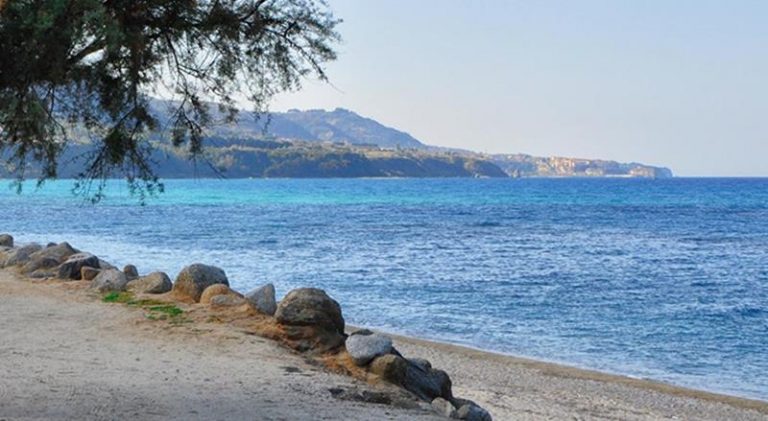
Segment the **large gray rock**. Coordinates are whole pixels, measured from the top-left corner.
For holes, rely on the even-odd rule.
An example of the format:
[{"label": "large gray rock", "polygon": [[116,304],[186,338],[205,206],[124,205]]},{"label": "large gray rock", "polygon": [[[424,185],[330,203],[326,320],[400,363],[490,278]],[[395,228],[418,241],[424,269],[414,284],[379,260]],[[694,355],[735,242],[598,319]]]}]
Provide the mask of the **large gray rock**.
[{"label": "large gray rock", "polygon": [[182,297],[187,297],[195,302],[199,302],[202,292],[208,287],[215,284],[223,284],[229,286],[228,280],[224,271],[217,267],[196,263],[183,268],[177,277],[172,288],[173,292]]},{"label": "large gray rock", "polygon": [[4,262],[0,262],[0,267],[5,267],[21,265],[26,264],[30,259],[31,255],[43,248],[40,245],[35,243],[32,243],[19,248],[15,248],[10,251],[6,252],[6,258]]},{"label": "large gray rock", "polygon": [[93,280],[91,284],[91,288],[103,293],[104,292],[118,292],[125,291],[128,281],[124,273],[115,269],[109,269],[105,270],[102,270]]},{"label": "large gray rock", "polygon": [[388,354],[374,359],[369,367],[369,371],[380,376],[387,381],[401,386],[411,392],[424,401],[431,402],[436,398],[440,397],[453,402],[451,381],[447,373],[441,370],[436,370],[424,364],[422,359],[415,362],[406,359],[398,355]]},{"label": "large gray rock", "polygon": [[79,252],[66,242],[62,242],[62,243],[44,248],[34,253],[30,256],[31,260],[41,259],[45,258],[56,259],[59,264],[64,262],[71,256]]},{"label": "large gray rock", "polygon": [[162,272],[154,272],[130,281],[127,285],[127,290],[138,293],[159,294],[171,291],[173,285],[168,275]]},{"label": "large gray rock", "polygon": [[320,289],[308,288],[303,288],[290,291],[278,305],[275,314],[275,318],[282,327],[285,333],[287,345],[300,352],[326,353],[335,350],[344,345],[344,321],[339,304]]},{"label": "large gray rock", "polygon": [[253,290],[249,292],[245,295],[246,299],[250,302],[252,306],[262,313],[272,316],[275,314],[277,306],[275,295],[275,289],[273,284],[269,283]]},{"label": "large gray rock", "polygon": [[[22,268],[22,272],[29,274],[44,269],[50,269],[57,266],[66,260],[70,256],[78,252],[66,242],[62,242],[61,244],[51,246],[42,249],[31,254],[29,260]],[[55,271],[47,271],[49,272],[53,272],[55,277]]]},{"label": "large gray rock", "polygon": [[129,264],[125,266],[124,267],[123,272],[129,280],[133,280],[138,278],[139,276],[136,266],[132,265],[133,264]]},{"label": "large gray rock", "polygon": [[361,366],[365,366],[375,358],[382,355],[389,354],[392,349],[392,341],[389,337],[366,330],[355,332],[347,338],[345,344],[346,348],[356,365]]},{"label": "large gray rock", "polygon": [[493,421],[490,413],[481,407],[472,403],[461,406],[456,412],[456,418],[463,420],[472,421]]},{"label": "large gray rock", "polygon": [[30,274],[39,270],[44,269],[50,269],[55,267],[59,265],[59,261],[53,257],[39,256],[34,257],[30,257],[30,260],[21,268],[22,272],[26,274]]},{"label": "large gray rock", "polygon": [[97,269],[99,268],[99,258],[93,254],[87,253],[77,253],[72,255],[61,264],[58,269],[58,277],[61,279],[70,279],[77,280],[82,279],[82,267],[89,267]]},{"label": "large gray rock", "polygon": [[445,399],[439,397],[432,400],[431,405],[433,411],[442,416],[449,418],[457,418],[457,412],[454,406],[450,402]]},{"label": "large gray rock", "polygon": [[415,394],[422,399],[430,402],[437,397],[441,397],[449,400],[453,400],[451,379],[445,371],[424,367],[423,365],[408,361],[406,373],[406,378],[403,387]]},{"label": "large gray rock", "polygon": [[14,244],[14,240],[12,236],[8,234],[0,234],[0,247],[13,247]]},{"label": "large gray rock", "polygon": [[312,326],[341,334],[343,335],[345,323],[341,311],[340,305],[326,294],[324,290],[313,288],[300,288],[291,291],[281,300],[276,309],[275,316],[278,322],[285,325],[302,326]]}]

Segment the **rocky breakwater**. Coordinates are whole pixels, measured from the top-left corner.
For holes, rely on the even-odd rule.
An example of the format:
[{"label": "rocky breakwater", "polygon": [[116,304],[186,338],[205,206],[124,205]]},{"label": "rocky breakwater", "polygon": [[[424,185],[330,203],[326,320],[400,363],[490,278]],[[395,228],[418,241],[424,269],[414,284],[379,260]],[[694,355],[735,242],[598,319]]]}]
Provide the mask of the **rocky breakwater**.
[{"label": "rocky breakwater", "polygon": [[[90,253],[79,251],[67,243],[15,246],[13,236],[3,233],[0,237],[0,267],[14,269],[31,280],[54,280],[83,283],[92,291],[113,299],[121,294],[130,295],[121,302],[140,306],[142,302],[176,315],[186,311],[211,319],[228,322],[278,342],[330,368],[372,383],[383,381],[399,387],[414,400],[425,402],[435,412],[447,418],[480,421],[491,421],[491,415],[476,403],[453,395],[451,378],[445,371],[434,368],[428,360],[404,357],[395,347],[391,337],[363,329],[347,335],[341,305],[320,288],[298,288],[289,292],[278,303],[273,285],[267,284],[243,294],[231,289],[225,271],[218,267],[197,263],[184,267],[172,283],[166,273],[156,272],[142,276],[132,264],[120,270]],[[330,388],[331,395],[339,399],[352,399],[381,404],[392,403],[390,396],[367,392],[359,393]],[[185,308],[160,306],[156,303],[174,303]]]}]

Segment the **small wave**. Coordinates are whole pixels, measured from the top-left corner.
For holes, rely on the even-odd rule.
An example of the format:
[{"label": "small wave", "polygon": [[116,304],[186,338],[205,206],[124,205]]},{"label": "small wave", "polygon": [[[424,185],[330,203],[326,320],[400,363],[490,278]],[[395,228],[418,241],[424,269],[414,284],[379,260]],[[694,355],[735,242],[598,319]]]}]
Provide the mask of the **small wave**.
[{"label": "small wave", "polygon": [[752,306],[745,306],[747,307],[738,308],[737,313],[743,317],[758,317],[766,313],[767,313],[766,309]]},{"label": "small wave", "polygon": [[690,284],[691,287],[712,287],[717,286],[717,283],[710,281],[695,281]]},{"label": "small wave", "polygon": [[476,227],[497,227],[501,226],[501,223],[496,221],[485,221],[477,223],[471,224],[471,226]]}]

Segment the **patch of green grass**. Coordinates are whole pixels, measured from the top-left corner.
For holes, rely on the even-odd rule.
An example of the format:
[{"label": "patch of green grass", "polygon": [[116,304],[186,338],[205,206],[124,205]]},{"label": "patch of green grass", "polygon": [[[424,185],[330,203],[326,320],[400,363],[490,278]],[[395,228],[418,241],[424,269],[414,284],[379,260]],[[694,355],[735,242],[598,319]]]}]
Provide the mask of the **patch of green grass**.
[{"label": "patch of green grass", "polygon": [[112,303],[122,303],[126,304],[133,300],[133,294],[129,292],[110,292],[104,296],[102,300],[103,302]]},{"label": "patch of green grass", "polygon": [[175,317],[181,315],[184,311],[174,305],[170,304],[166,304],[162,305],[153,306],[146,308],[151,312],[155,312],[162,313],[166,314],[171,317]]},{"label": "patch of green grass", "polygon": [[183,314],[183,310],[175,305],[152,299],[135,299],[131,292],[109,292],[101,300],[108,303],[120,303],[132,306],[140,307],[150,312],[145,316],[150,320],[165,320],[169,318],[173,319],[177,318]]}]

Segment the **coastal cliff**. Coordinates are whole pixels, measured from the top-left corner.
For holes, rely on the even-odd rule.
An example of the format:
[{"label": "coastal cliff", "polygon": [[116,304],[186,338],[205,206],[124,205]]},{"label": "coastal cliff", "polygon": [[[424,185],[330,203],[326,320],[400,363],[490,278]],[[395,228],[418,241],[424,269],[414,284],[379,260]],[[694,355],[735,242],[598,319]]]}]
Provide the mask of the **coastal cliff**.
[{"label": "coastal cliff", "polygon": [[646,178],[669,178],[674,176],[669,168],[651,166],[638,163],[620,163],[615,161],[558,157],[538,157],[522,154],[499,154],[491,156],[490,160],[512,177],[623,177]]},{"label": "coastal cliff", "polygon": [[[156,175],[166,178],[181,178],[222,176],[232,178],[340,178],[365,177],[608,177],[666,178],[672,176],[670,169],[635,163],[621,163],[613,161],[556,157],[546,158],[520,154],[488,154],[426,145],[405,132],[389,127],[345,109],[331,111],[315,110],[275,113],[257,120],[244,112],[236,123],[215,125],[205,132],[204,153],[195,161],[190,161],[187,151],[173,146],[167,133],[160,131],[150,134],[147,142],[155,148],[152,158]],[[94,146],[82,130],[71,129],[70,139],[59,160],[58,176],[62,178],[78,177],[85,163],[84,158],[92,153]],[[153,111],[159,115],[160,127],[168,127],[171,102],[153,101]],[[9,156],[6,150],[0,157],[0,178],[10,178],[16,173],[10,165],[4,165]],[[31,165],[24,172],[29,178],[40,175],[39,166]],[[214,115],[214,120],[223,120],[222,116]]]}]

